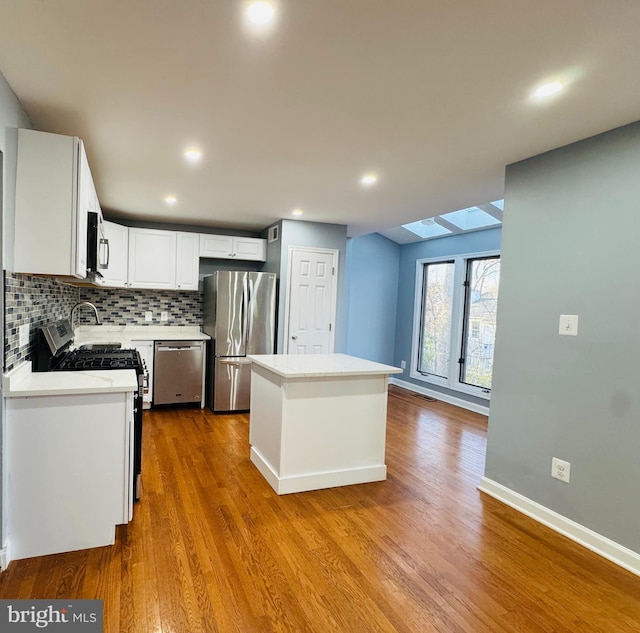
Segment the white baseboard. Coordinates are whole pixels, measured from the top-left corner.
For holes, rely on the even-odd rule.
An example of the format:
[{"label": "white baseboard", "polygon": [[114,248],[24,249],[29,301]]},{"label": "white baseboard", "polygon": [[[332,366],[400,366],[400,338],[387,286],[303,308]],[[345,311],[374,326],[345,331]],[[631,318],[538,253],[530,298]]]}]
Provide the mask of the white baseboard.
[{"label": "white baseboard", "polygon": [[629,549],[575,522],[488,478],[484,477],[478,487],[479,490],[489,495],[581,545],[636,575],[640,576],[640,554]]},{"label": "white baseboard", "polygon": [[387,474],[386,465],[376,465],[347,469],[282,477],[278,475],[264,457],[255,447],[251,447],[250,458],[252,462],[265,478],[270,485],[278,495],[309,491],[342,486],[386,480]]},{"label": "white baseboard", "polygon": [[413,384],[390,376],[388,382],[392,384],[410,391],[434,398],[453,405],[487,416],[489,415],[489,407],[462,399],[454,396]]}]

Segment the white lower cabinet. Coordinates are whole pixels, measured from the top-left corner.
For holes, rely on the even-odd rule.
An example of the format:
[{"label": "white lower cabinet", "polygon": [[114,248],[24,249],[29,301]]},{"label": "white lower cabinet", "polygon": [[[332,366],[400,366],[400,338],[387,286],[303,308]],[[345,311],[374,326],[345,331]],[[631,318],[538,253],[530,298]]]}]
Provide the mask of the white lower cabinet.
[{"label": "white lower cabinet", "polygon": [[132,516],[133,438],[133,393],[115,393],[21,397],[6,398],[6,410],[7,536],[10,559],[18,559],[109,545],[115,543],[115,525],[129,522]]},{"label": "white lower cabinet", "polygon": [[153,379],[154,357],[154,341],[142,341],[132,340],[131,344],[139,353],[143,362],[146,367],[148,375],[148,389],[146,386],[143,396],[144,409],[149,409],[153,400]]}]

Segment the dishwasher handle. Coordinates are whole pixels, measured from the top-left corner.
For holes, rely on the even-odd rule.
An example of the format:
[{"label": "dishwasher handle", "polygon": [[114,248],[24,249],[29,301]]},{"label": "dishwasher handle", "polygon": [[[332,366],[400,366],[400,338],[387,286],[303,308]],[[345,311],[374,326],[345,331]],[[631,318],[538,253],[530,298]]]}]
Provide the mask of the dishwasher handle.
[{"label": "dishwasher handle", "polygon": [[192,346],[157,346],[155,351],[192,351],[190,350],[198,351],[202,349],[200,345],[196,346],[190,345]]}]

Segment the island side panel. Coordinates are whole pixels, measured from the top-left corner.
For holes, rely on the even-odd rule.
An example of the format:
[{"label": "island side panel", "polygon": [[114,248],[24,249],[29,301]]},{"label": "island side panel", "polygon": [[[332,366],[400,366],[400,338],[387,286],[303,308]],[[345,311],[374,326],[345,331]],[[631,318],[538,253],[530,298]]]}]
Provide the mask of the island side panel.
[{"label": "island side panel", "polygon": [[251,402],[249,439],[251,447],[251,460],[258,469],[276,491],[281,468],[282,420],[283,405],[282,378],[274,373],[253,363],[252,367],[251,386]]},{"label": "island side panel", "polygon": [[386,479],[385,452],[387,396],[387,375],[297,378],[284,381],[284,399],[280,488],[279,493],[291,492],[382,480]]}]

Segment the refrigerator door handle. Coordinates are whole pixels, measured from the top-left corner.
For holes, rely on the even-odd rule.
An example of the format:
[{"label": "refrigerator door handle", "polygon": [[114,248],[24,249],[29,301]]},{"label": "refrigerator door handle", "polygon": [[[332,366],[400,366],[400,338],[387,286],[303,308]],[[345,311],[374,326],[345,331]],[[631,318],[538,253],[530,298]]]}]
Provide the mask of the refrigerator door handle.
[{"label": "refrigerator door handle", "polygon": [[250,304],[249,284],[248,279],[245,279],[243,288],[242,309],[242,344],[244,353],[247,354],[248,332],[248,324]]}]

